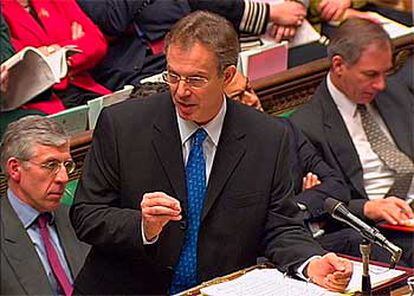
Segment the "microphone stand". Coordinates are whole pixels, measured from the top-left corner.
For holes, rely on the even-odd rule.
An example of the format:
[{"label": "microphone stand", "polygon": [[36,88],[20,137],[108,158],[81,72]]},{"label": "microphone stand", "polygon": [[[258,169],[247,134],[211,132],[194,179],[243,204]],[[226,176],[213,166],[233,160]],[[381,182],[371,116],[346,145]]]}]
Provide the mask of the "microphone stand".
[{"label": "microphone stand", "polygon": [[370,296],[372,295],[370,278],[369,271],[369,261],[371,250],[371,246],[370,242],[366,239],[364,238],[359,247],[360,248],[360,252],[362,256],[363,269],[362,278],[362,296]]}]

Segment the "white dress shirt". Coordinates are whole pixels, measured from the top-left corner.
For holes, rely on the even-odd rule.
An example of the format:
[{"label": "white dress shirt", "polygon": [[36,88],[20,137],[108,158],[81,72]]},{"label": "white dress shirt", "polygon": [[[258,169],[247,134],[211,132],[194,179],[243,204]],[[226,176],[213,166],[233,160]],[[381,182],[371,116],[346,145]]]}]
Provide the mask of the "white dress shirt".
[{"label": "white dress shirt", "polygon": [[[357,109],[357,104],[353,102],[333,84],[329,73],[327,79],[327,88],[335,103],[344,121],[353,143],[357,151],[363,170],[363,182],[365,190],[370,200],[384,198],[393,184],[395,175],[394,171],[390,170],[372,149],[362,125],[361,117]],[[372,116],[391,143],[395,143],[386,125],[375,107],[371,105],[367,105],[367,110]],[[414,198],[414,182],[412,182],[407,198]]]},{"label": "white dress shirt", "polygon": [[[227,103],[225,98],[223,96],[223,103],[218,113],[211,121],[204,125],[200,126],[193,122],[184,120],[177,114],[178,125],[182,146],[184,165],[187,163],[191,147],[191,137],[199,128],[203,128],[207,132],[207,136],[203,144],[203,148],[206,164],[206,180],[208,185],[209,176],[211,172],[215,155],[219,141],[227,108]],[[311,260],[321,257],[319,256],[312,256],[305,261],[297,270],[297,275],[302,278],[306,279],[303,274],[305,268]],[[158,239],[158,236],[149,242],[145,237],[143,227],[143,223],[141,223],[141,228],[144,245],[155,243]]]}]

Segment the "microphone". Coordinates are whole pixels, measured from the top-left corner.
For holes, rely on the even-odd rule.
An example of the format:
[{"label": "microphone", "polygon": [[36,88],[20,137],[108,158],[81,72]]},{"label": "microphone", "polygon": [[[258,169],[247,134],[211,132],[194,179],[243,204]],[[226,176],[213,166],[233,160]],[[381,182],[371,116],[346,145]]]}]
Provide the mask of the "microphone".
[{"label": "microphone", "polygon": [[357,217],[349,211],[343,203],[333,198],[330,197],[325,200],[324,206],[326,211],[334,218],[338,220],[347,224],[359,232],[365,238],[390,252],[392,254],[391,261],[391,268],[394,268],[396,264],[400,259],[402,252],[401,248],[388,241],[386,237],[382,235],[378,229],[370,226]]}]

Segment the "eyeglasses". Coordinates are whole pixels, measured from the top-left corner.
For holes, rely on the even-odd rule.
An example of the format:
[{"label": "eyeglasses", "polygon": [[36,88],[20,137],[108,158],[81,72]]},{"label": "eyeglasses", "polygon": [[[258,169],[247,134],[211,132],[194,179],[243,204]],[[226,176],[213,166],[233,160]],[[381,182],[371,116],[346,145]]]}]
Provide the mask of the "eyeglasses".
[{"label": "eyeglasses", "polygon": [[41,167],[42,168],[48,171],[51,175],[53,174],[57,174],[61,168],[63,166],[67,173],[68,174],[69,174],[73,173],[76,167],[76,163],[72,160],[67,160],[62,162],[57,160],[51,160],[43,163],[39,163],[29,160],[24,160],[22,161],[28,162]]},{"label": "eyeglasses", "polygon": [[205,87],[208,83],[209,81],[207,78],[203,77],[195,76],[183,77],[181,76],[168,71],[166,71],[162,73],[162,78],[164,82],[170,85],[174,85],[179,83],[180,81],[184,81],[190,88],[197,89]]}]

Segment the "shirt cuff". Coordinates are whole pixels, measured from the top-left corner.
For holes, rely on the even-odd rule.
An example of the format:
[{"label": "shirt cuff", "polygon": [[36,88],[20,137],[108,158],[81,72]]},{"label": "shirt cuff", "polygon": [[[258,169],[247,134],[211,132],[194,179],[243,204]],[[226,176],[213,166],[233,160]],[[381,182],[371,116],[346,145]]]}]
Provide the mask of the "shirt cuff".
[{"label": "shirt cuff", "polygon": [[239,31],[256,35],[264,33],[267,27],[267,23],[269,18],[269,11],[270,9],[269,4],[265,3],[258,2],[254,2],[249,0],[244,0],[245,5],[244,6],[244,10],[242,18],[239,27]]},{"label": "shirt cuff", "polygon": [[311,261],[315,259],[322,258],[322,256],[316,255],[318,256],[313,256],[308,259],[301,265],[299,267],[296,272],[296,274],[298,277],[307,281],[309,281],[309,278],[304,272],[310,262]]},{"label": "shirt cuff", "polygon": [[144,231],[143,223],[141,220],[141,231],[143,243],[145,245],[150,245],[155,243],[156,242],[157,242],[159,236],[157,236],[151,240],[149,241],[146,239]]}]

